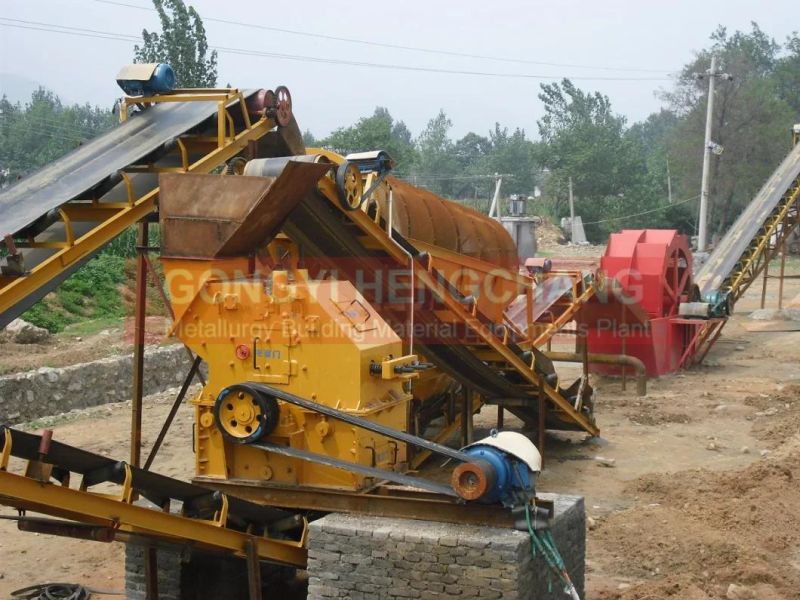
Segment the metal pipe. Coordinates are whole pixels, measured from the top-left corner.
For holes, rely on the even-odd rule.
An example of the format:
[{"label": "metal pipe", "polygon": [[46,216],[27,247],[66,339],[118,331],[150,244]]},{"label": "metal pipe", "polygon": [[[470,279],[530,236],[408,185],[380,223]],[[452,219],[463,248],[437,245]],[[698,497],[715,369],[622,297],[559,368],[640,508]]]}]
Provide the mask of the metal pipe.
[{"label": "metal pipe", "polygon": [[[647,377],[645,365],[640,359],[629,355],[623,355],[596,353],[588,353],[588,362],[591,364],[607,364],[633,367],[636,371],[637,391],[638,396],[646,396]],[[544,353],[548,359],[558,362],[569,362],[582,363],[585,356],[581,353],[563,352],[553,351]]]},{"label": "metal pipe", "polygon": [[188,373],[164,423],[152,448],[144,464],[144,470],[149,470],[153,462],[182,403],[195,375],[199,370],[202,359],[198,356],[193,359],[192,364]]}]

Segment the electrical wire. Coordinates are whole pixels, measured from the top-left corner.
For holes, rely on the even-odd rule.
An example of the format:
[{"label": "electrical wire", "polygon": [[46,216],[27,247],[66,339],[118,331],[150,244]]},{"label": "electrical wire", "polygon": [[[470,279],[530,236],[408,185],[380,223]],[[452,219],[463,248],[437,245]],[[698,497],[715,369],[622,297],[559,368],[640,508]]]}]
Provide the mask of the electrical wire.
[{"label": "electrical wire", "polygon": [[22,113],[16,121],[11,115],[4,115],[0,114],[0,124],[11,126],[21,126],[25,127],[32,123],[43,128],[52,128],[53,130],[66,132],[72,134],[79,134],[85,137],[93,137],[110,129],[105,126],[101,127],[83,126],[76,125],[56,119],[37,116]]},{"label": "electrical wire", "polygon": [[88,137],[80,137],[63,132],[54,131],[46,129],[40,126],[31,125],[26,127],[26,131],[41,136],[52,136],[59,137],[64,140],[74,142],[79,144],[87,141]]},{"label": "electrical wire", "polygon": [[[205,22],[215,22],[223,24],[288,34],[319,39],[377,47],[439,55],[501,62],[553,67],[625,72],[659,73],[664,74],[672,71],[666,69],[619,67],[550,62],[499,56],[467,53],[443,49],[419,47],[346,37],[304,31],[206,16],[201,19]],[[156,8],[112,0],[92,0],[98,3],[109,5],[136,9],[151,12],[156,12]]]},{"label": "electrical wire", "polygon": [[673,203],[638,213],[616,217],[590,222],[583,223],[584,226],[588,225],[592,225],[615,221],[628,219],[656,212],[687,203],[700,198],[700,194],[695,196]]},{"label": "electrical wire", "polygon": [[[327,58],[315,56],[290,54],[221,46],[212,46],[208,46],[220,53],[247,56],[251,56],[294,61],[403,71],[513,79],[558,80],[564,78],[587,81],[668,81],[669,77],[618,77],[596,76],[563,76],[520,73],[505,73],[441,68],[398,64]],[[64,26],[56,24],[0,17],[0,26],[20,29],[33,30],[84,37],[129,42],[142,42],[135,36],[75,27]]]},{"label": "electrical wire", "polygon": [[21,115],[18,122],[12,121],[10,117],[0,116],[0,124],[11,127],[20,126],[26,129],[34,128],[39,130],[39,132],[64,134],[66,136],[72,135],[77,139],[84,141],[107,131],[108,129],[86,130],[72,126],[66,123],[61,123],[28,115]]},{"label": "electrical wire", "polygon": [[434,174],[430,175],[411,175],[407,176],[407,179],[431,181],[467,180],[485,180],[494,179],[494,175],[463,175],[459,176],[437,175]]}]

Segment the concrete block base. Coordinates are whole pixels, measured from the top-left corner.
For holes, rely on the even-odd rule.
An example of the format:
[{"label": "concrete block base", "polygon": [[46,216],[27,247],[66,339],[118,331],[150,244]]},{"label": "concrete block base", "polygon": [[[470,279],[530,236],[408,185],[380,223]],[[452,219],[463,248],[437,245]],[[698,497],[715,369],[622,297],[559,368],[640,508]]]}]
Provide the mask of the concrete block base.
[{"label": "concrete block base", "polygon": [[[249,598],[248,579],[245,560],[219,555],[160,548],[157,553],[158,587],[158,600],[199,600],[212,598],[216,600],[245,600]],[[125,596],[127,600],[146,600],[146,587],[144,561],[145,547],[129,543],[126,547],[125,564]],[[262,564],[261,575],[262,589],[264,598],[270,598],[268,592],[274,591],[276,582],[284,582],[294,576],[294,569],[266,564]]]},{"label": "concrete block base", "polygon": [[[560,599],[565,597],[557,579],[551,576],[541,557],[532,558],[530,536],[526,533],[512,530],[448,524],[435,522],[333,514],[311,523],[308,542],[308,600],[333,598],[366,599],[395,599],[492,598],[536,600]],[[579,593],[583,598],[585,547],[585,511],[582,497],[541,494],[555,502],[555,517],[552,524],[553,537],[564,560],[569,574]]]}]

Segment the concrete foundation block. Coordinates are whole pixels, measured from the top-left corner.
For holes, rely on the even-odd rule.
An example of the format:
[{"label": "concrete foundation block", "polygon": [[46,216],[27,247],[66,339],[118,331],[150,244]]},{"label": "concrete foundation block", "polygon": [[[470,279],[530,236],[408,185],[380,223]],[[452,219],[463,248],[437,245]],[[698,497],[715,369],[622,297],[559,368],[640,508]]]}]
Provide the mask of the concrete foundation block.
[{"label": "concrete foundation block", "polygon": [[[347,598],[407,599],[490,598],[537,600],[562,599],[564,595],[557,579],[550,574],[541,556],[532,557],[529,533],[511,530],[434,522],[336,514],[332,514],[311,523],[308,542],[308,599]],[[551,525],[554,539],[579,594],[583,597],[585,550],[585,513],[583,497],[539,494],[555,502],[555,516]]]},{"label": "concrete foundation block", "polygon": [[[243,559],[220,555],[159,548],[157,552],[158,600],[247,600],[249,596],[247,568]],[[127,544],[125,558],[125,596],[127,600],[146,600],[146,586],[144,562],[145,545]],[[266,564],[262,564],[261,577],[263,598],[268,598],[278,582],[284,582],[294,577],[294,569]]]}]

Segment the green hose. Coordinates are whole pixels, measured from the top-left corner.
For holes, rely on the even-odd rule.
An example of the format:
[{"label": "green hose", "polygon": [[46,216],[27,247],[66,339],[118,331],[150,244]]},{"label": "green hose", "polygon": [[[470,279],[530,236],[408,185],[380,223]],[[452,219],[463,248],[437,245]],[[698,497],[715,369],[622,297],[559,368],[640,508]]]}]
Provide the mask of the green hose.
[{"label": "green hose", "polygon": [[526,520],[528,529],[531,539],[531,553],[534,560],[538,553],[542,555],[550,571],[556,575],[562,583],[565,594],[569,596],[574,600],[580,600],[578,593],[570,579],[562,557],[559,552],[553,539],[551,531],[548,529],[537,531],[532,524],[530,510],[530,504],[526,504]]}]

